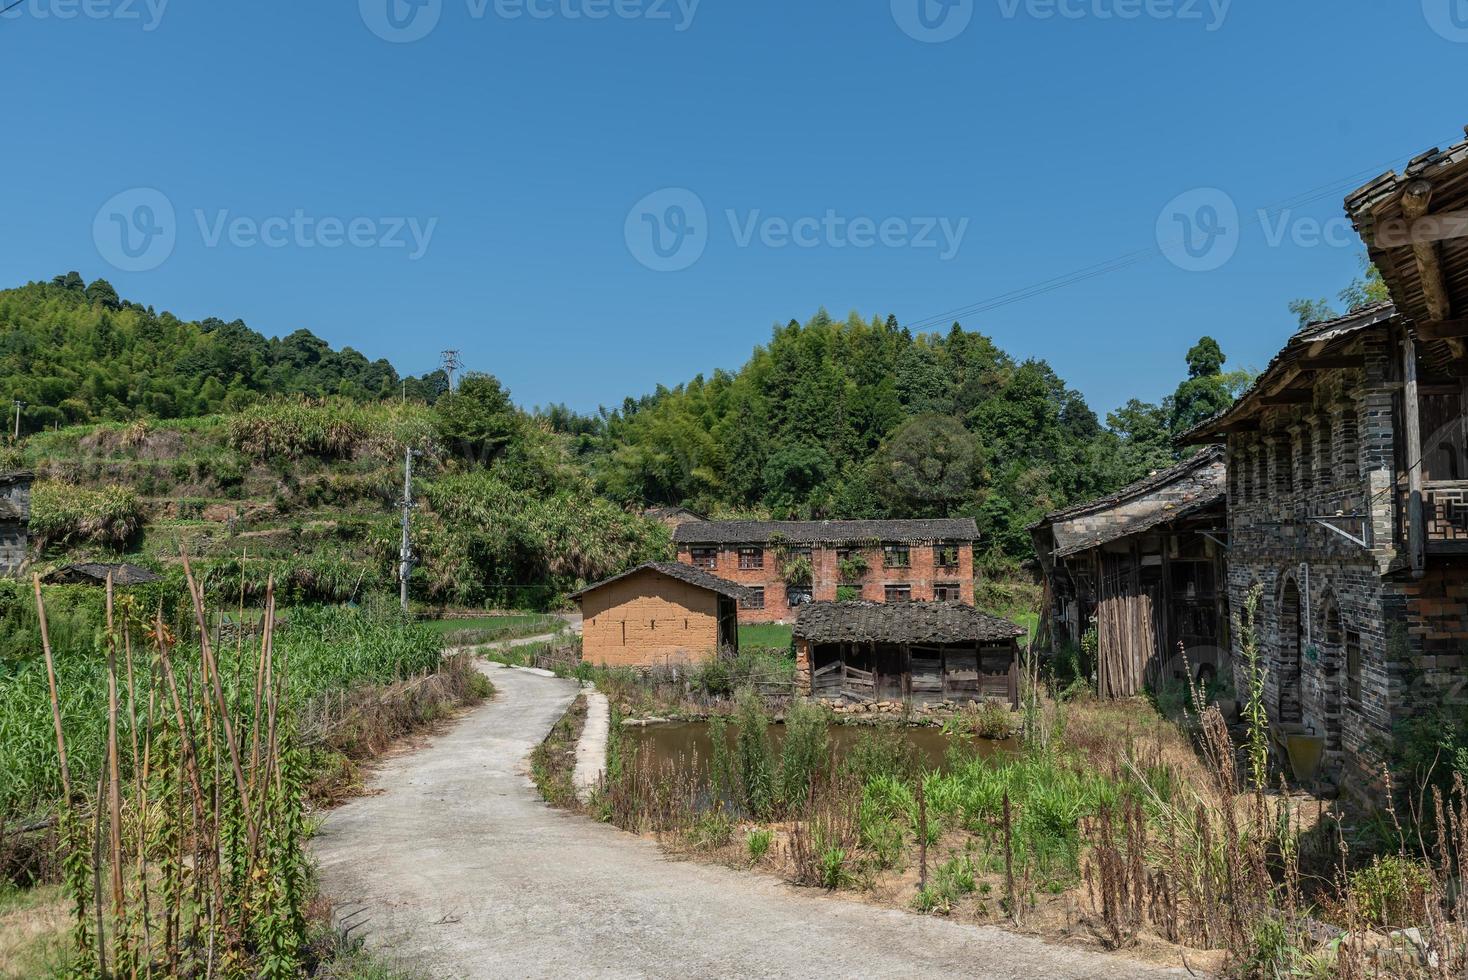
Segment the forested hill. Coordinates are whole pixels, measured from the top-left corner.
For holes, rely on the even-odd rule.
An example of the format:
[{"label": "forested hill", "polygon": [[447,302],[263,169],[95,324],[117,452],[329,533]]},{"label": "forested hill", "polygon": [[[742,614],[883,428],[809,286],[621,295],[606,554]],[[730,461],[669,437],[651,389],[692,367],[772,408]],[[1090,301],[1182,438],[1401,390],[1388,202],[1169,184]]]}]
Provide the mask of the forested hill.
[{"label": "forested hill", "polygon": [[[1225,358],[1215,342],[1205,337],[1189,352],[1186,379],[1163,404],[1130,403],[1103,423],[1080,395],[1041,360],[1016,361],[985,336],[956,325],[945,334],[913,334],[892,318],[836,320],[821,311],[808,322],[779,327],[736,373],[723,370],[586,417],[558,407],[522,413],[493,378],[446,401],[443,373],[403,380],[386,360],[370,361],[349,347],[336,351],[304,329],[282,338],[265,338],[239,321],[187,321],[120,298],[108,283],[71,274],[0,292],[0,397],[24,401],[23,434],[79,426],[31,446],[22,457],[42,464],[49,447],[84,445],[92,424],[228,415],[231,433],[270,395],[267,417],[288,417],[279,397],[301,395],[396,408],[406,385],[407,407],[429,405],[446,446],[464,442],[457,417],[481,401],[496,444],[535,446],[520,455],[557,460],[555,479],[534,484],[547,495],[571,485],[631,511],[652,504],[682,503],[707,514],[808,518],[972,516],[978,519],[987,550],[1010,559],[1030,554],[1026,525],[1048,511],[1113,489],[1177,458],[1171,436],[1229,403],[1246,378],[1222,372]],[[202,457],[217,453],[182,426],[178,451]],[[219,489],[206,481],[196,488],[207,505]],[[325,424],[341,415],[328,405],[313,410]],[[468,458],[447,464],[460,470],[481,465]]]},{"label": "forested hill", "polygon": [[[111,285],[101,278],[87,285],[76,271],[0,292],[0,396],[24,401],[23,430],[34,431],[83,422],[126,420],[142,416],[164,419],[189,417],[236,410],[264,394],[342,395],[359,401],[402,395],[403,380],[386,360],[371,361],[350,347],[337,351],[305,329],[281,338],[266,338],[239,320],[183,321],[169,313],[121,299]],[[422,378],[408,379],[408,396],[430,401],[446,386],[442,371]]]},{"label": "forested hill", "polygon": [[892,319],[835,321],[822,311],[807,323],[784,326],[735,374],[719,371],[587,420],[556,408],[547,413],[555,427],[577,436],[581,452],[605,493],[626,502],[683,503],[706,513],[804,518],[855,518],[956,515],[975,516],[988,547],[1014,557],[1030,552],[1026,525],[1047,511],[1112,490],[1176,459],[1171,436],[1229,403],[1247,378],[1223,372],[1224,356],[1215,341],[1204,337],[1188,356],[1188,379],[1161,406],[1133,401],[1103,424],[1084,399],[1042,360],[1015,361],[984,335],[955,326],[946,334],[912,334]]}]

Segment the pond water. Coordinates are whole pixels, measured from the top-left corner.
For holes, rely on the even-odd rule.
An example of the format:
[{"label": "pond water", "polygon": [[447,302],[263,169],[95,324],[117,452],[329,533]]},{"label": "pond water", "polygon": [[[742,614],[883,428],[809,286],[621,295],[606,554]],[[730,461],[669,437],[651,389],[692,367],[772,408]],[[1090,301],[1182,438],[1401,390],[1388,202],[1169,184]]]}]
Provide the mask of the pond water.
[{"label": "pond water", "polygon": [[[950,747],[960,745],[966,754],[984,757],[1006,757],[1018,752],[1017,740],[993,740],[953,736],[936,727],[866,726],[833,725],[828,729],[833,752],[837,763],[865,737],[903,740],[912,746],[919,761],[926,770],[946,770]],[[650,754],[650,762],[656,767],[696,754],[702,765],[711,757],[712,745],[707,722],[681,722],[624,728],[622,732],[633,755],[645,752]],[[778,754],[783,742],[786,727],[780,723],[772,723],[769,728],[772,743]],[[726,730],[731,750],[737,726],[731,722]]]}]

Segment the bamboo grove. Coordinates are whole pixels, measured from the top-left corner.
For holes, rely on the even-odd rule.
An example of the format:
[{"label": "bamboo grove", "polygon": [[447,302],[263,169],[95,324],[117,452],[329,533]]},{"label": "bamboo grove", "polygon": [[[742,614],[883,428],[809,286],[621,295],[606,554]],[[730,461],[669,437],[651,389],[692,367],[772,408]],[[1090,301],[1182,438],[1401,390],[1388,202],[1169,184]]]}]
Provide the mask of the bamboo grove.
[{"label": "bamboo grove", "polygon": [[57,673],[39,579],[33,579],[63,795],[56,810],[65,891],[72,908],[70,976],[86,977],[298,976],[306,953],[309,866],[303,846],[306,835],[303,784],[305,765],[286,698],[287,656],[276,656],[274,589],[268,587],[259,639],[238,634],[231,670],[210,640],[203,594],[185,558],[186,578],[198,643],[181,643],[158,610],[145,610],[107,584],[105,648],[107,677],[105,760],[96,783],[74,779],[67,759],[67,728],[57,687]]}]

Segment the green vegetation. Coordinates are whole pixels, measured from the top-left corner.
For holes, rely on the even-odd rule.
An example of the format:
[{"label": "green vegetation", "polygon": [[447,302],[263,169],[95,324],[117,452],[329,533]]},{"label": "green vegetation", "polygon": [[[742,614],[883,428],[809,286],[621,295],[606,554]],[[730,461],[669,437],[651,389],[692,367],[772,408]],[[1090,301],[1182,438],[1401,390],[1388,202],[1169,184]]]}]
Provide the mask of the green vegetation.
[{"label": "green vegetation", "polygon": [[543,799],[555,806],[574,809],[579,806],[573,781],[576,748],[586,721],[587,705],[585,696],[580,694],[547,736],[533,751],[531,757],[531,775]]},{"label": "green vegetation", "polygon": [[779,650],[789,650],[792,644],[792,627],[788,625],[774,624],[741,624],[738,628],[740,647]]},{"label": "green vegetation", "polygon": [[135,538],[143,524],[142,506],[136,494],[129,488],[114,486],[93,490],[51,481],[41,481],[32,488],[29,527],[37,548],[43,549],[49,545],[99,545],[121,549]]}]

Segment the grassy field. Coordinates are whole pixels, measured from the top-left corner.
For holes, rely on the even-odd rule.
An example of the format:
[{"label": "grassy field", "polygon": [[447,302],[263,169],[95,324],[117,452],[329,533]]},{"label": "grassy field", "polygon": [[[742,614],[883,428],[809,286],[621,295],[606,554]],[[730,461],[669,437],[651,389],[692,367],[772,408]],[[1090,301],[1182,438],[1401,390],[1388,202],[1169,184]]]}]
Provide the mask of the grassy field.
[{"label": "grassy field", "polygon": [[532,613],[504,615],[454,619],[424,620],[423,625],[438,635],[463,631],[480,631],[493,632],[506,638],[510,638],[557,630],[563,623],[562,619]]},{"label": "grassy field", "polygon": [[745,624],[739,626],[739,640],[741,648],[772,648],[787,649],[792,643],[792,627],[788,625],[772,624]]}]

